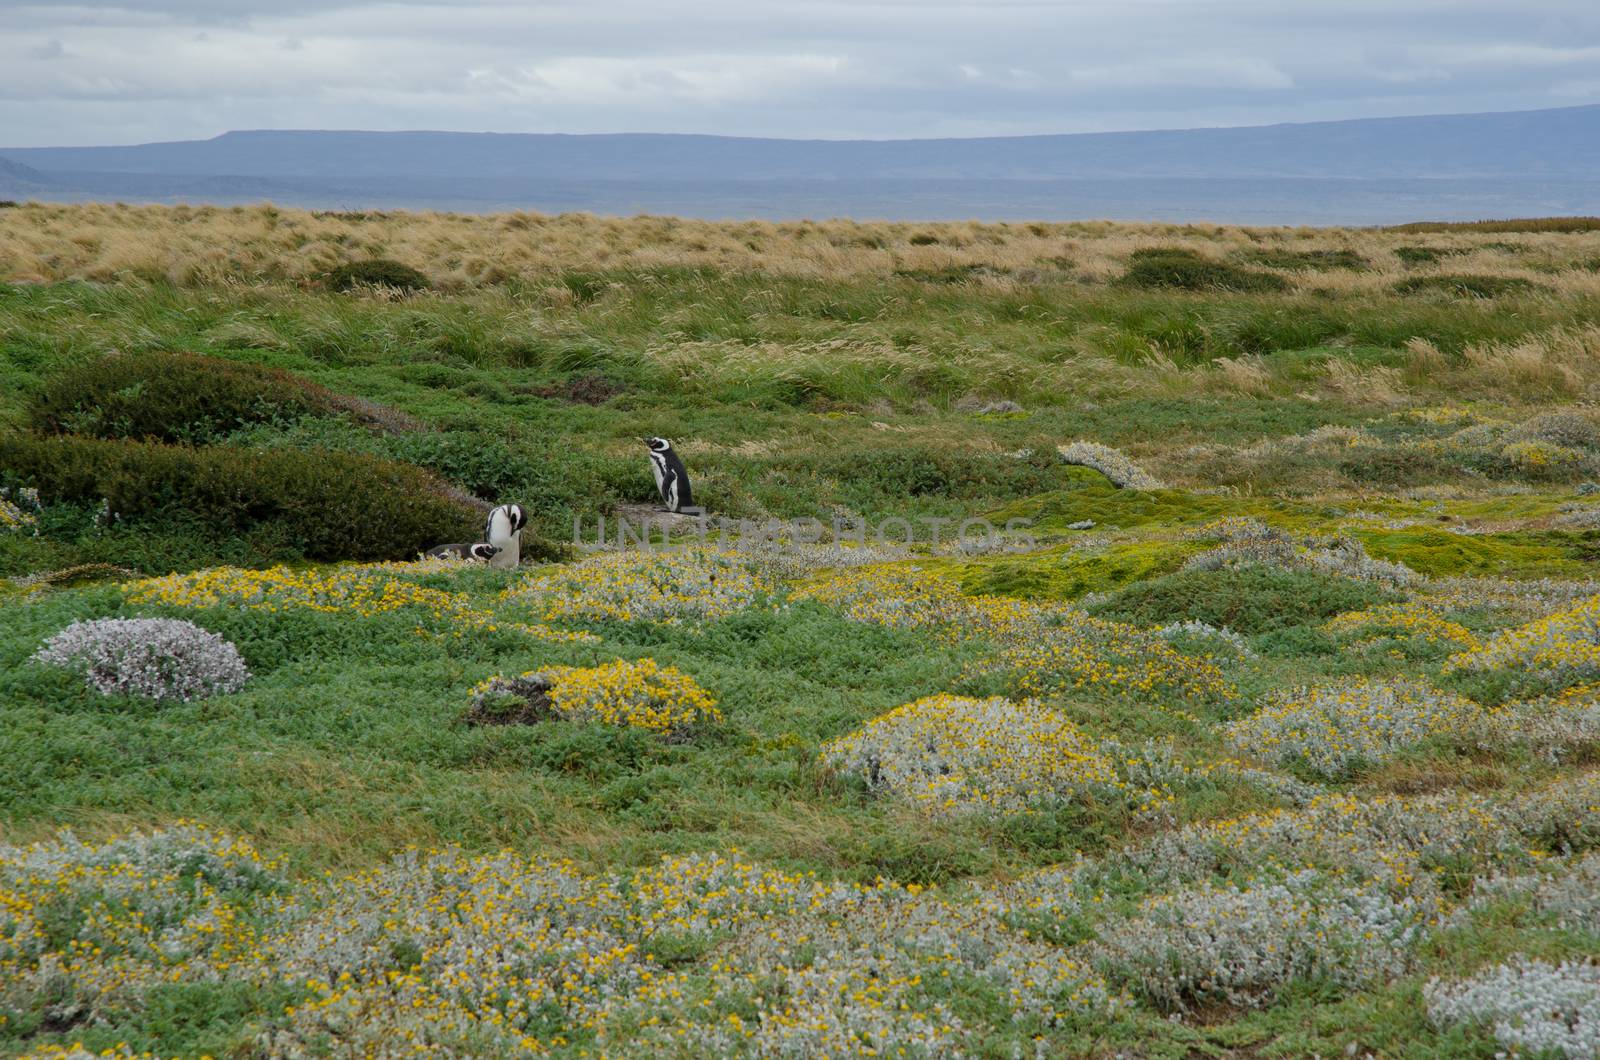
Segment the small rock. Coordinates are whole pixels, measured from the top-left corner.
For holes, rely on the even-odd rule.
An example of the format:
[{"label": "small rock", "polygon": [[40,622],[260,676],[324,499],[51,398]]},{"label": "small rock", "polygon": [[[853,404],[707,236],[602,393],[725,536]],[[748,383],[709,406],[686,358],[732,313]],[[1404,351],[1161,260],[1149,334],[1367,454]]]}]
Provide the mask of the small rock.
[{"label": "small rock", "polygon": [[1067,525],[1066,529],[1073,530],[1085,530],[1093,528],[1096,525],[1094,520],[1090,519],[1084,519]]}]

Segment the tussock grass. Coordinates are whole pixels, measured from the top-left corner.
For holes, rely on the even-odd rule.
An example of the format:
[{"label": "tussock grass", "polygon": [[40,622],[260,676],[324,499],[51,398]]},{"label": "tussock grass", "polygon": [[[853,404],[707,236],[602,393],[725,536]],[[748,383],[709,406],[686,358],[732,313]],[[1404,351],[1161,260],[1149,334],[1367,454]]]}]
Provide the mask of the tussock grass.
[{"label": "tussock grass", "polygon": [[1388,231],[1403,232],[1550,232],[1565,233],[1600,231],[1600,217],[1574,216],[1499,220],[1484,220],[1468,222],[1414,222],[1390,227]]}]

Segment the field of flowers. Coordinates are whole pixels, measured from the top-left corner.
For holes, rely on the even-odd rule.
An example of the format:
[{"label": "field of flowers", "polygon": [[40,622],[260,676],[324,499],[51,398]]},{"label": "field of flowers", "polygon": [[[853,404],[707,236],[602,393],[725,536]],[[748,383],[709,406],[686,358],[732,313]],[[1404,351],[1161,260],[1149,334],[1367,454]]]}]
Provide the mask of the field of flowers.
[{"label": "field of flowers", "polygon": [[[176,707],[259,734],[292,732],[293,691],[327,680],[350,695],[397,685],[399,659],[423,656],[445,695],[402,695],[398,711],[434,727],[464,764],[446,783],[563,785],[491,844],[486,820],[364,861],[255,828],[278,853],[269,858],[233,824],[221,777],[166,803],[206,819],[57,831],[0,847],[0,1035],[24,1056],[233,1051],[273,1055],[940,1055],[1183,1050],[1223,1033],[1284,1046],[1341,1040],[1399,1056],[1419,1033],[1442,1054],[1508,1048],[1590,1056],[1597,1023],[1595,860],[1600,854],[1600,697],[1591,683],[1593,599],[1577,584],[1380,577],[1405,599],[1254,637],[1175,613],[1160,627],[1096,616],[1115,595],[1058,600],[964,591],[974,559],[868,554],[833,567],[760,549],[689,548],[605,554],[515,574],[434,561],[270,570],[233,568],[23,594],[15,614],[39,641],[19,691],[90,717],[165,718]],[[1264,568],[1368,582],[1359,560],[1333,576],[1305,557],[1339,549],[1254,519],[1156,531],[1182,570],[1224,579]],[[1306,1039],[1273,1029],[1282,1015],[1327,1006],[1364,1016]],[[841,690],[801,726],[786,680]],[[860,829],[879,850],[818,857]],[[389,780],[388,814],[425,794]],[[268,787],[260,796],[311,811],[301,793]],[[1234,551],[1225,563],[1195,562],[1194,544]],[[992,563],[1049,562],[1052,547]]]},{"label": "field of flowers", "polygon": [[[0,284],[0,440],[18,434],[57,493],[0,466],[0,1055],[26,1057],[1465,1057],[1600,1056],[1600,371],[1592,233],[1325,233],[940,226],[951,242],[823,249],[855,230],[825,226],[761,235],[875,263],[856,279],[648,266],[412,295],[277,285]],[[184,447],[293,452],[312,473],[328,449],[415,471],[462,511],[513,500],[530,508],[519,570],[369,551],[383,562],[309,562],[307,547],[373,509],[304,510],[225,482],[159,481],[234,521],[223,540],[189,512],[130,513],[131,469],[117,447],[158,444],[66,400],[48,430],[31,417],[36,394],[72,394],[70,368],[111,348],[226,358],[257,391],[195,395],[197,421],[172,427]],[[1233,269],[1308,254],[1288,293],[1140,290],[1117,279],[1134,252],[1173,242]],[[643,433],[671,435],[712,518],[647,548],[592,531],[652,501]],[[1390,244],[1525,273],[1541,293],[1483,299],[1384,292],[1415,270]],[[708,227],[718,254],[761,260],[755,236]],[[1325,275],[1319,254],[1365,248],[1371,268]],[[92,422],[94,445],[58,440]]]}]

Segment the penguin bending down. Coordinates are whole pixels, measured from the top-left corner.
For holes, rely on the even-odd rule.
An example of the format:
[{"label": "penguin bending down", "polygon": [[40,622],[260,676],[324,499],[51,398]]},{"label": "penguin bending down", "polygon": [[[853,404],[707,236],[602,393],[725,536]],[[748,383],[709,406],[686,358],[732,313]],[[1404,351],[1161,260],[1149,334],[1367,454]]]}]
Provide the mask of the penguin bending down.
[{"label": "penguin bending down", "polygon": [[487,544],[499,550],[489,558],[489,567],[497,569],[516,569],[520,563],[520,530],[526,525],[527,517],[523,507],[515,504],[507,504],[495,508],[489,513],[486,521],[485,536]]},{"label": "penguin bending down", "polygon": [[467,561],[489,561],[502,550],[496,546],[484,543],[457,543],[437,546],[426,551],[424,557],[430,559],[452,558]]},{"label": "penguin bending down", "polygon": [[691,489],[685,466],[674,450],[669,440],[658,437],[642,438],[647,446],[656,484],[663,503],[667,511],[683,514],[701,514],[701,509],[693,505]]}]

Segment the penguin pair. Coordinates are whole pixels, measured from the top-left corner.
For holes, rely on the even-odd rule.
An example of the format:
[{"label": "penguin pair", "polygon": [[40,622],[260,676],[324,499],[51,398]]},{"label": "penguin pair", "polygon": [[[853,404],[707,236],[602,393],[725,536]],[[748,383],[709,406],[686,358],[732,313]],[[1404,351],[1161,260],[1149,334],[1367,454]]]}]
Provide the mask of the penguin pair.
[{"label": "penguin pair", "polygon": [[640,439],[647,445],[653,472],[659,495],[667,511],[680,514],[699,515],[703,510],[693,504],[691,488],[685,466],[667,439],[658,437]]},{"label": "penguin pair", "polygon": [[486,519],[485,542],[472,544],[449,544],[437,546],[424,553],[425,558],[455,558],[463,560],[484,561],[493,569],[515,569],[520,563],[520,532],[527,522],[526,512],[519,504],[500,505],[490,511]]}]

